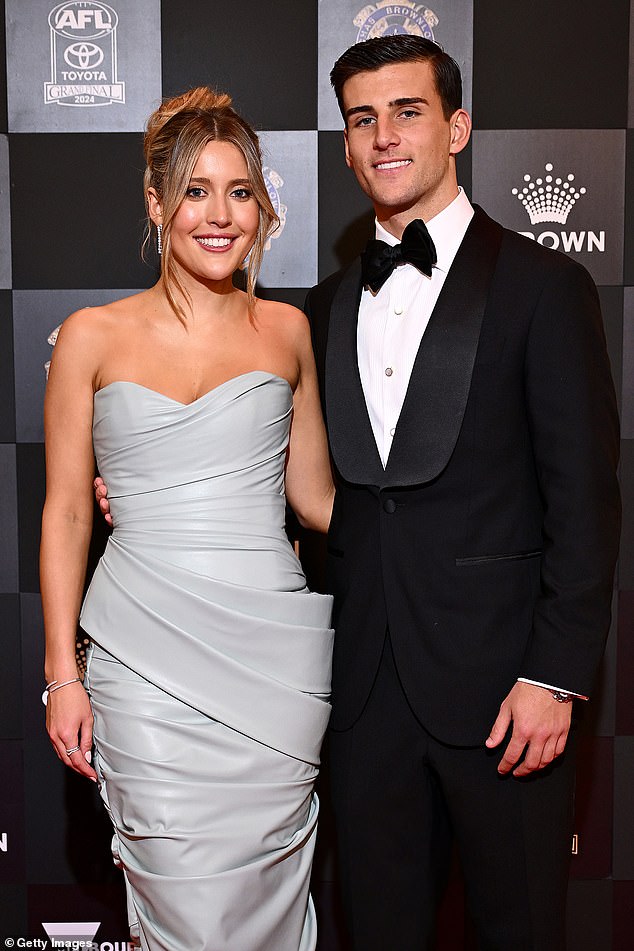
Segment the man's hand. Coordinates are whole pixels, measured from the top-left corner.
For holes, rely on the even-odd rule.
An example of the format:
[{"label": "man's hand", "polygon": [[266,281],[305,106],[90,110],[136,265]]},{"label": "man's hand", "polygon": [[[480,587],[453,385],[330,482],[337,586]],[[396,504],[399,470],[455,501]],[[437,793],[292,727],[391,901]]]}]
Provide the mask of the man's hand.
[{"label": "man's hand", "polygon": [[[512,721],[513,725],[512,735],[498,767],[499,774],[506,774],[513,770],[513,776],[523,777],[550,764],[564,750],[571,722],[572,703],[562,703],[555,700],[548,689],[518,681],[503,702],[486,744],[487,748],[494,748],[502,742]],[[521,764],[513,769],[525,750],[525,757]]]},{"label": "man's hand", "polygon": [[93,484],[95,492],[95,497],[101,511],[104,516],[105,520],[111,528],[113,525],[112,517],[110,514],[110,508],[107,496],[107,488],[100,476],[95,479]]}]

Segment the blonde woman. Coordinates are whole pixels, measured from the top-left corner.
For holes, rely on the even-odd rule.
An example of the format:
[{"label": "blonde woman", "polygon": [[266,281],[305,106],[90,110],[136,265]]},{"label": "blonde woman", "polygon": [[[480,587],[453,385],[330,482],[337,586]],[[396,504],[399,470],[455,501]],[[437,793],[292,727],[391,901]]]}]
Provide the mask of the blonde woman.
[{"label": "blonde woman", "polygon": [[[47,730],[58,756],[69,768],[98,782],[114,825],[113,852],[126,877],[131,933],[142,948],[159,951],[308,951],[316,946],[314,915],[308,891],[318,807],[314,789],[321,741],[328,720],[332,639],[330,597],[310,592],[283,527],[286,497],[303,525],[322,531],[328,528],[333,492],[308,326],[296,308],[255,298],[255,282],[264,246],[277,221],[263,181],[258,137],[231,107],[230,98],[201,87],[163,104],[149,119],[144,145],[147,165],[144,182],[149,227],[162,248],[160,280],[149,290],[105,306],[78,311],[64,322],[54,352],[45,401],[47,489],[42,528],[41,579],[46,635]],[[92,640],[85,681],[78,679],[74,649],[91,527],[94,455],[108,487],[115,527],[81,608],[81,624]],[[231,277],[248,260],[247,292],[235,288]]]}]

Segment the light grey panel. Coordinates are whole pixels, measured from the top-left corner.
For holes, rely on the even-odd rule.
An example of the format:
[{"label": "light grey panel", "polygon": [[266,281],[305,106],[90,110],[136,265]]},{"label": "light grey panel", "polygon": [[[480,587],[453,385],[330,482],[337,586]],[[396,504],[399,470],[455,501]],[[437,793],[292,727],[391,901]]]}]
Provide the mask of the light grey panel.
[{"label": "light grey panel", "polygon": [[265,287],[309,287],[317,282],[317,131],[272,131],[259,133],[263,151],[263,162],[267,189],[281,221],[281,228],[270,240],[264,259],[259,282]]},{"label": "light grey panel", "polygon": [[432,7],[407,0],[397,3],[381,0],[364,5],[362,0],[319,0],[318,97],[318,130],[340,130],[343,124],[330,82],[329,75],[336,59],[351,45],[373,37],[396,33],[407,33],[423,36],[440,44],[457,62],[461,69],[463,80],[463,105],[470,111],[472,96],[473,31],[473,0],[433,0]]},{"label": "light grey panel", "polygon": [[628,110],[628,128],[634,128],[634,0],[631,0],[630,15],[630,45],[629,68],[629,87]]},{"label": "light grey panel", "polygon": [[160,0],[111,0],[110,4],[95,0],[70,0],[57,4],[52,0],[6,0],[8,119],[10,132],[139,131],[161,96],[161,63]]}]

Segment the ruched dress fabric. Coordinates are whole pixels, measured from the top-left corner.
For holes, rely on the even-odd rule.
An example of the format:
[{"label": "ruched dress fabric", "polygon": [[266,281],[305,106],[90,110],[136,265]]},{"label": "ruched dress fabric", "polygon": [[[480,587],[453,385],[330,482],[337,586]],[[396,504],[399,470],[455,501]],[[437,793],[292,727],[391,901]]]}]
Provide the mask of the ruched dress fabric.
[{"label": "ruched dress fabric", "polygon": [[314,789],[322,740],[328,720],[332,646],[331,597],[308,591],[304,574],[285,532],[284,466],[292,412],[292,394],[288,382],[270,373],[255,371],[230,379],[188,405],[135,383],[116,381],[99,390],[94,397],[93,441],[99,470],[108,486],[114,528],[85,598],[80,623],[92,640],[86,679],[94,714],[95,762],[102,796],[114,824],[113,855],[125,873],[131,931],[148,951],[311,951],[316,947],[315,916],[308,889],[319,805]]}]

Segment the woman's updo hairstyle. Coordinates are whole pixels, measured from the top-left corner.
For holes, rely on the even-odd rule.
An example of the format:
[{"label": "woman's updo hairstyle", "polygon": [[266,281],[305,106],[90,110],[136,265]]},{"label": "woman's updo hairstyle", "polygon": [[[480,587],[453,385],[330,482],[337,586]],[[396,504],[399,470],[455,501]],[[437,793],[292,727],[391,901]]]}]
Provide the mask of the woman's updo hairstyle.
[{"label": "woman's updo hairstyle", "polygon": [[[205,87],[198,87],[162,103],[148,120],[144,140],[145,165],[144,184],[147,208],[147,190],[152,187],[159,197],[162,211],[162,238],[161,277],[169,302],[179,318],[185,318],[186,314],[175,298],[172,288],[176,287],[187,298],[187,293],[178,280],[171,250],[170,232],[173,219],[186,194],[196,162],[205,145],[211,141],[227,142],[238,148],[246,162],[250,186],[259,208],[259,228],[247,263],[247,293],[250,312],[255,304],[255,286],[267,240],[280,223],[268,194],[262,170],[262,158],[258,137],[251,127],[233,110],[231,96]],[[154,225],[148,217],[146,246],[153,233]]]}]

